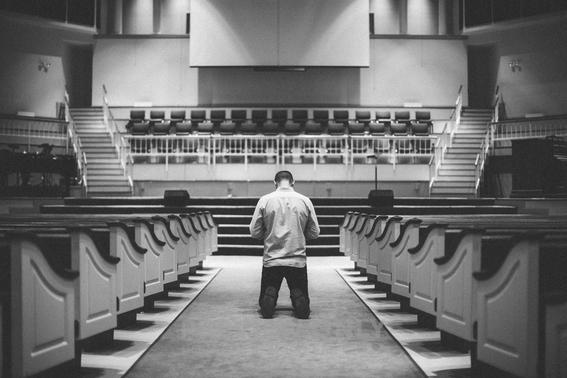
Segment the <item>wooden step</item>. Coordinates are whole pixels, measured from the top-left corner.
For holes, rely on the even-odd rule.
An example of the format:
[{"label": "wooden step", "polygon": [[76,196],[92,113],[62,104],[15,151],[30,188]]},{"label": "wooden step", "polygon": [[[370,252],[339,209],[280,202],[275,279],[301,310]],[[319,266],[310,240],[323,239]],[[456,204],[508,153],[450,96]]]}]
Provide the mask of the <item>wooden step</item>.
[{"label": "wooden step", "polygon": [[444,187],[447,188],[474,188],[475,183],[474,180],[464,181],[457,181],[453,179],[445,181],[441,180],[440,181],[439,178],[435,181],[435,187],[438,188]]},{"label": "wooden step", "polygon": [[110,152],[86,151],[85,152],[87,155],[87,161],[89,161],[89,159],[94,159],[98,160],[103,159],[117,159],[117,157],[114,151]]}]

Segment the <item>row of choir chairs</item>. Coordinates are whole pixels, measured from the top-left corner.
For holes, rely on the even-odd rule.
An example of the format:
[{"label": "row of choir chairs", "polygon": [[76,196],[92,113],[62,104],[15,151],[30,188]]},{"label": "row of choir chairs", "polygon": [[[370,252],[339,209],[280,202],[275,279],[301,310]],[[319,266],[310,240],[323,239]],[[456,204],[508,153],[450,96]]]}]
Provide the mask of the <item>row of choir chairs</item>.
[{"label": "row of choir chairs", "polygon": [[0,328],[2,336],[0,368],[3,377],[22,377],[40,374],[55,376],[74,376],[80,366],[81,353],[112,343],[114,328],[136,324],[136,313],[153,308],[154,300],[167,297],[167,291],[176,287],[200,266],[205,258],[217,250],[218,227],[211,213],[205,212],[148,217],[105,215],[52,215],[48,214],[20,215],[8,215],[0,217]]},{"label": "row of choir chairs", "polygon": [[283,134],[288,135],[319,135],[323,134],[336,135],[371,135],[375,136],[394,135],[407,135],[428,136],[432,131],[432,123],[430,111],[416,111],[414,117],[410,119],[410,111],[395,111],[393,117],[391,111],[373,111],[365,110],[355,111],[355,119],[349,119],[349,110],[334,110],[331,119],[328,110],[314,110],[312,119],[308,119],[308,109],[291,110],[291,118],[287,109],[275,109],[270,112],[272,117],[268,118],[268,109],[251,110],[249,117],[247,109],[233,109],[228,118],[226,110],[211,109],[207,118],[207,110],[192,110],[188,119],[184,110],[172,110],[168,119],[165,115],[165,111],[151,110],[147,119],[145,110],[132,110],[126,127],[127,131],[133,135],[208,135],[212,134],[229,135],[254,135],[258,134],[271,135]]},{"label": "row of choir chairs", "polygon": [[445,345],[463,351],[470,351],[473,372],[482,376],[489,373],[495,376],[540,377],[563,377],[567,369],[567,246],[567,218],[518,215],[491,215],[467,216],[433,215],[407,219],[396,216],[387,216],[348,212],[340,226],[340,248],[375,285],[377,289],[385,291],[389,297],[400,301],[402,309],[418,314],[418,323],[441,330],[441,342]]}]

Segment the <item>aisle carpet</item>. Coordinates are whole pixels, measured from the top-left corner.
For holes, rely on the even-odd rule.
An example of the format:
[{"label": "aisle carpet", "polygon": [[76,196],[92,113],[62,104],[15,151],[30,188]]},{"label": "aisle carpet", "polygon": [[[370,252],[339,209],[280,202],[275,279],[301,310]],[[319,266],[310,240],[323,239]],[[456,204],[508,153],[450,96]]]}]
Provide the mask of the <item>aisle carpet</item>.
[{"label": "aisle carpet", "polygon": [[309,257],[308,264],[312,313],[309,320],[298,320],[293,316],[287,285],[283,283],[275,318],[263,319],[259,313],[257,304],[261,269],[261,258],[253,256],[212,256],[207,262],[207,266],[222,267],[221,271],[200,295],[181,315],[125,376],[129,377],[327,377],[423,377],[422,373],[342,279],[335,269],[349,268],[353,264],[345,257]]}]

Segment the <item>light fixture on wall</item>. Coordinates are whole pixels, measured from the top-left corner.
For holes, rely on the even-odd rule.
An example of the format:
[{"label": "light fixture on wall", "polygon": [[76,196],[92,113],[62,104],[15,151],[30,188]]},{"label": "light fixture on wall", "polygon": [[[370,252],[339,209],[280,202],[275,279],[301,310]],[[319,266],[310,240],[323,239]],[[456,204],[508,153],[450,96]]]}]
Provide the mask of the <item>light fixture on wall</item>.
[{"label": "light fixture on wall", "polygon": [[40,60],[38,62],[38,70],[40,71],[44,70],[43,71],[47,73],[48,71],[49,66],[50,68],[50,64],[51,63]]},{"label": "light fixture on wall", "polygon": [[520,65],[520,61],[510,61],[509,66],[511,67],[511,71],[514,72],[516,72],[516,69],[519,73],[520,72],[522,71],[522,67]]}]

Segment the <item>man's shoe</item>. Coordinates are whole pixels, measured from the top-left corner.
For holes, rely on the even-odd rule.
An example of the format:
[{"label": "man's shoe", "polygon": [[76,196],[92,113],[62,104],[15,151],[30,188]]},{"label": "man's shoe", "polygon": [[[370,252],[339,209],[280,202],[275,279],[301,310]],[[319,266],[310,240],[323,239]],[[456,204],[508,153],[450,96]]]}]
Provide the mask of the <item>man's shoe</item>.
[{"label": "man's shoe", "polygon": [[294,304],[295,314],[297,318],[302,319],[308,319],[310,314],[309,299],[304,295],[300,289],[294,288],[296,289],[292,289],[291,294],[292,303]]},{"label": "man's shoe", "polygon": [[270,286],[266,290],[260,304],[262,316],[267,319],[269,319],[273,317],[275,311],[277,296],[277,291],[274,287]]}]

